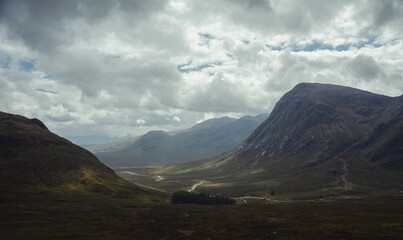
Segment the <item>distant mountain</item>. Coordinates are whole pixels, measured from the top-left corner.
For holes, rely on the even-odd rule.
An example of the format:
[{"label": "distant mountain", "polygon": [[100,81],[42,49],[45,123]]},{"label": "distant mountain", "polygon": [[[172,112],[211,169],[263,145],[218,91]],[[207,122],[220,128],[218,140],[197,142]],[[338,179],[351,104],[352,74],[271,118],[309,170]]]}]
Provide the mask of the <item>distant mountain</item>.
[{"label": "distant mountain", "polygon": [[44,124],[39,119],[28,119],[21,116],[0,112],[0,201],[13,200],[26,200],[30,198],[49,196],[72,196],[76,195],[85,196],[93,195],[123,197],[143,197],[149,194],[116,175],[111,169],[100,163],[94,155],[86,150],[50,132]]},{"label": "distant mountain", "polygon": [[242,142],[268,115],[262,114],[254,117],[246,116],[239,119],[226,117],[207,120],[191,128],[183,130],[167,132],[163,131],[151,131],[142,136],[105,145],[87,147],[87,149],[93,152],[102,162],[111,167],[116,167],[167,164],[177,162],[182,162],[195,160],[213,156],[226,151],[234,147]]},{"label": "distant mountain", "polygon": [[187,179],[192,178],[208,180],[213,184],[203,184],[199,189],[212,192],[216,191],[221,192],[247,194],[273,191],[288,198],[299,197],[314,197],[353,193],[388,192],[398,194],[403,188],[403,95],[399,97],[389,97],[347,87],[326,84],[308,83],[301,83],[281,98],[269,116],[239,147],[219,156],[199,161],[174,165],[165,168],[165,172],[158,172],[168,178],[178,178]]},{"label": "distant mountain", "polygon": [[123,140],[125,138],[119,137],[109,137],[98,135],[93,135],[89,136],[65,136],[65,138],[69,140],[75,144],[83,147],[84,146],[88,146],[105,144],[107,143],[119,141]]}]

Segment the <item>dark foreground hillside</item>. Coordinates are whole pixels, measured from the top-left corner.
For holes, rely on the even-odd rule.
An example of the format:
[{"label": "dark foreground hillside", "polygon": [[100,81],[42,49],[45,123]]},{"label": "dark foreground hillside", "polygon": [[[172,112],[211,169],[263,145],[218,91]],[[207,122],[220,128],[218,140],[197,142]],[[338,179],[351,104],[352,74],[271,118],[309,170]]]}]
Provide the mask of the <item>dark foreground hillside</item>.
[{"label": "dark foreground hillside", "polygon": [[86,150],[50,132],[39,119],[28,119],[21,116],[0,112],[0,201],[4,202],[15,201],[24,201],[37,198],[41,199],[45,196],[52,198],[62,198],[77,196],[102,196],[123,198],[127,197],[138,198],[148,198],[152,195],[119,177],[109,168],[99,162],[95,156]]},{"label": "dark foreground hillside", "polygon": [[266,203],[248,201],[248,204],[206,206],[187,204],[175,205],[171,204],[151,203],[147,204],[119,199],[110,200],[84,199],[78,199],[62,202],[46,201],[36,202],[0,204],[0,235],[2,240],[21,239],[27,240],[34,239],[82,239],[95,240],[106,239],[110,240],[117,239],[121,240],[138,239],[400,239],[403,234],[403,220],[402,197],[388,197],[385,198],[351,199],[328,202],[314,202]]}]

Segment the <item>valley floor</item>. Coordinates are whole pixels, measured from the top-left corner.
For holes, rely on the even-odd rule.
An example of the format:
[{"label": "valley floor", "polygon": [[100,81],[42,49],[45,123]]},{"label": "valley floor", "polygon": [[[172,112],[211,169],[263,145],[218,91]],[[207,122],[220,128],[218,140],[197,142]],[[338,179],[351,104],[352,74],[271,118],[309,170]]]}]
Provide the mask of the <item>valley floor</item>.
[{"label": "valley floor", "polygon": [[18,203],[6,203],[0,204],[0,238],[5,240],[18,239],[150,239],[346,239],[350,238],[361,239],[400,239],[403,235],[403,197],[375,197],[369,198],[314,202],[266,203],[248,198],[248,204],[242,204],[223,206],[204,206],[188,204],[180,205],[174,205],[167,202],[141,203],[128,200],[116,199],[78,199],[67,201],[49,201]]}]

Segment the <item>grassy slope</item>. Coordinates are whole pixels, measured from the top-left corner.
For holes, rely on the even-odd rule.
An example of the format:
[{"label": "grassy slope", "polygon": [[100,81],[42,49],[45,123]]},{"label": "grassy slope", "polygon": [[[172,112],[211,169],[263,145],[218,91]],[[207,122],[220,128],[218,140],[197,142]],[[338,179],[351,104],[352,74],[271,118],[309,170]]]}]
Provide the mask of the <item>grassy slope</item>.
[{"label": "grassy slope", "polygon": [[153,199],[152,195],[141,189],[137,188],[129,182],[119,177],[110,169],[98,161],[93,154],[52,133],[38,120],[30,120],[23,117],[0,112],[0,199],[4,201],[23,201],[27,199],[42,199],[44,195],[56,199],[61,199],[71,196],[110,196],[122,198],[129,197],[141,199]]},{"label": "grassy slope", "polygon": [[[345,194],[352,195],[385,194],[398,194],[402,189],[402,177],[400,169],[385,169],[376,162],[368,163],[368,159],[363,158],[362,152],[358,152],[353,164],[349,164],[349,173],[346,177],[348,181],[353,183],[352,189],[344,189],[340,176],[344,174],[339,161],[331,161],[300,171],[289,172],[285,171],[287,167],[281,164],[283,159],[269,166],[273,169],[285,169],[276,173],[265,168],[239,168],[232,163],[234,155],[224,156],[194,162],[163,166],[128,168],[127,170],[146,175],[161,175],[165,180],[157,182],[149,178],[125,175],[118,171],[117,173],[129,180],[171,191],[175,191],[188,188],[195,183],[201,180],[208,180],[209,182],[198,187],[198,191],[226,194],[232,196],[257,195],[267,196],[270,191],[275,191],[277,199],[308,199]],[[226,166],[227,162],[231,162],[231,166]]]},{"label": "grassy slope", "polygon": [[[235,151],[232,154],[228,153],[210,159],[172,165],[143,167],[116,169],[117,174],[130,181],[157,188],[173,192],[175,191],[188,189],[194,184],[202,180],[208,180],[208,182],[198,187],[197,190],[207,192],[232,196],[244,196],[251,195],[264,196],[277,199],[308,199],[339,195],[343,192],[341,183],[339,181],[337,173],[328,173],[333,168],[337,170],[339,166],[331,166],[330,163],[320,166],[326,169],[325,171],[317,171],[314,176],[307,177],[303,172],[290,176],[286,172],[283,176],[280,172],[275,177],[271,177],[270,173],[264,168],[238,168],[235,166],[229,167],[225,165],[232,162]],[[161,181],[155,181],[158,174],[165,179]],[[130,171],[141,174],[138,176],[129,174],[125,171]],[[276,191],[276,196],[269,196],[270,191]],[[317,179],[323,179],[319,183]]]},{"label": "grassy slope", "polygon": [[[144,181],[142,183],[173,191],[183,188],[185,189],[201,179],[210,181],[198,187],[199,190],[236,196],[253,194],[265,195],[274,190],[277,198],[288,199],[302,199],[349,194],[363,195],[372,194],[398,194],[403,188],[402,162],[403,126],[403,116],[402,97],[392,98],[377,95],[355,89],[338,87],[336,93],[332,93],[333,86],[317,86],[321,91],[307,95],[302,91],[292,94],[287,94],[287,98],[280,101],[267,121],[260,126],[245,142],[242,150],[236,149],[216,157],[200,161],[155,167],[134,168],[132,171],[150,175],[161,175],[167,180],[158,182]],[[346,174],[341,158],[345,161],[347,172],[346,179],[350,185],[346,188],[346,183],[341,177]],[[340,97],[342,91],[347,96]],[[176,180],[182,184],[173,184]],[[344,102],[338,103],[339,97]],[[338,107],[333,107],[336,101]],[[264,139],[269,139],[263,144]]]}]

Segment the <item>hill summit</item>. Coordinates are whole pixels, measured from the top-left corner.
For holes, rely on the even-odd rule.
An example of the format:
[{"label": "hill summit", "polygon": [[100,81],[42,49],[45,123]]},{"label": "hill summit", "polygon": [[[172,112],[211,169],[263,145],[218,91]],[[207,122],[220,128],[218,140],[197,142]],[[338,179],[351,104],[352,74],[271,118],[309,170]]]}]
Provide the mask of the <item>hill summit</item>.
[{"label": "hill summit", "polygon": [[[398,143],[402,140],[403,97],[394,98],[375,94],[357,89],[326,84],[316,84],[300,83],[293,90],[284,95],[276,105],[268,119],[264,122],[243,142],[241,155],[255,155],[254,160],[251,164],[256,165],[261,159],[265,162],[273,158],[289,156],[297,156],[301,159],[299,155],[310,153],[311,159],[302,158],[309,162],[299,161],[307,167],[317,165],[336,157],[341,158],[349,158],[354,151],[365,151],[365,157],[372,162],[376,160],[381,161],[383,167],[401,168],[403,162],[398,160],[403,152]],[[388,147],[388,151],[383,150]]]},{"label": "hill summit", "polygon": [[270,115],[238,148],[213,158],[188,164],[177,165],[166,172],[174,177],[196,177],[213,182],[199,187],[208,191],[221,191],[247,193],[275,191],[288,197],[305,196],[324,196],[345,193],[364,193],[384,191],[399,193],[403,186],[403,97],[388,97],[353,88],[327,84],[311,83],[302,83],[297,85],[278,101]]},{"label": "hill summit", "polygon": [[109,168],[99,162],[95,156],[86,150],[73,144],[69,141],[54,134],[38,119],[30,119],[17,115],[0,112],[0,200],[25,200],[31,198],[42,197],[46,195],[55,197],[77,195],[93,195],[123,197],[131,196],[136,198],[147,194],[143,190],[137,189],[134,185],[119,177]]}]

